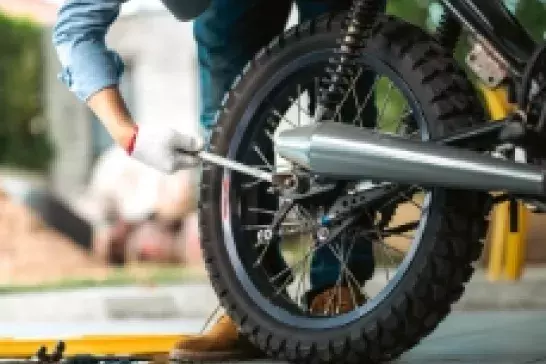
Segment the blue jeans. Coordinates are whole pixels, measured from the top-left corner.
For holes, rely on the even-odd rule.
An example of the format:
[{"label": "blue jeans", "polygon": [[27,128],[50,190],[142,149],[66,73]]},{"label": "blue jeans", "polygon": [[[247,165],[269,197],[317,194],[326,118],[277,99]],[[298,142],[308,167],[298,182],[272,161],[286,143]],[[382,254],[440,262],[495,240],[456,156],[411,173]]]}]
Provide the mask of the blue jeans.
[{"label": "blue jeans", "polygon": [[[195,21],[194,34],[198,45],[198,49],[201,95],[201,125],[206,131],[214,126],[216,113],[226,92],[235,78],[260,49],[265,46],[277,35],[283,32],[293,3],[291,0],[212,0],[211,7]],[[317,292],[337,284],[341,270],[341,264],[330,248],[325,245],[314,254],[311,264],[311,292]],[[372,276],[374,271],[374,260],[371,242],[361,241],[355,244],[348,260],[348,267],[361,285]],[[327,12],[349,9],[351,0],[296,0],[302,22],[311,19]],[[363,76],[357,92],[366,96],[373,81],[373,73]],[[369,102],[370,106],[364,112],[363,119],[375,122],[376,110],[374,102]],[[355,111],[353,106],[348,105],[343,115],[348,121]],[[334,243],[333,248],[345,247],[343,241]]]}]

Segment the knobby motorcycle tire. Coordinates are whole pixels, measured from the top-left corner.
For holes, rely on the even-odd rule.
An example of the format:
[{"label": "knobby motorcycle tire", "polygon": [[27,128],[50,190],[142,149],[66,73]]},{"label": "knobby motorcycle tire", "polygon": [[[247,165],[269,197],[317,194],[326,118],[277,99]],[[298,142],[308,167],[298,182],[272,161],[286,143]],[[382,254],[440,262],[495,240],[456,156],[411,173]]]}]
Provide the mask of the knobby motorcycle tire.
[{"label": "knobby motorcycle tire", "polygon": [[[277,321],[251,299],[239,281],[226,250],[221,217],[222,204],[221,199],[223,168],[208,165],[203,172],[201,188],[200,219],[202,252],[211,281],[221,303],[249,341],[270,356],[299,363],[373,363],[395,358],[412,347],[434,330],[450,311],[450,306],[462,296],[466,284],[474,271],[473,264],[480,256],[487,227],[486,194],[460,190],[441,190],[435,198],[439,199],[429,213],[428,222],[418,249],[406,273],[397,286],[376,308],[355,322],[339,327],[326,330],[315,330],[289,327]],[[432,137],[441,137],[470,126],[483,123],[483,109],[474,89],[451,55],[420,28],[393,17],[381,15],[375,25],[366,51],[368,56],[379,57],[400,75],[417,97]],[[227,155],[233,135],[250,99],[264,83],[292,58],[317,49],[335,48],[345,19],[344,14],[330,14],[294,27],[274,40],[250,62],[224,99],[211,140],[211,152]]]}]

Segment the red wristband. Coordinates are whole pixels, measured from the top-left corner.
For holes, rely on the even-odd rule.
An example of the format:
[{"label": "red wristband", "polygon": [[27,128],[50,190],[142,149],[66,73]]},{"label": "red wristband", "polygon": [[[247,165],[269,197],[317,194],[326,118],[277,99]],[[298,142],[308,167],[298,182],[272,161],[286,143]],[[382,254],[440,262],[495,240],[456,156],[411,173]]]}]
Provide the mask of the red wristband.
[{"label": "red wristband", "polygon": [[129,143],[127,147],[127,153],[130,155],[132,155],[135,146],[136,140],[138,133],[138,126],[136,125],[135,124],[133,134]]}]

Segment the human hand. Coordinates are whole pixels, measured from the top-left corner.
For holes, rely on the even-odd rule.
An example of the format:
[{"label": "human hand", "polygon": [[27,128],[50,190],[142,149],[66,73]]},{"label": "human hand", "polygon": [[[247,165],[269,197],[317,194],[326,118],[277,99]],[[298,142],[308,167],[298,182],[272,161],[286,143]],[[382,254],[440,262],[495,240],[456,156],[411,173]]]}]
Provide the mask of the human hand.
[{"label": "human hand", "polygon": [[203,142],[199,137],[183,134],[167,126],[154,124],[135,127],[135,132],[132,140],[128,148],[129,155],[143,163],[162,172],[170,174],[183,169],[193,168],[198,165],[199,161],[196,155],[203,147]]}]

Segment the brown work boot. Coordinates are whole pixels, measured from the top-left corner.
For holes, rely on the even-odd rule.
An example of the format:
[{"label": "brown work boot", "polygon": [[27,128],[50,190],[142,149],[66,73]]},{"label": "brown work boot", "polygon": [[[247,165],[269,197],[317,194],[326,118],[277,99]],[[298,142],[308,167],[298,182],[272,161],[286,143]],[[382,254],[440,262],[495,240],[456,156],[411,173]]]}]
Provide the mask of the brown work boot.
[{"label": "brown work boot", "polygon": [[347,313],[353,310],[366,302],[366,297],[362,294],[358,288],[349,289],[347,286],[340,286],[327,289],[321,293],[317,294],[311,301],[310,312],[315,315],[332,316]]},{"label": "brown work boot", "polygon": [[172,360],[189,361],[215,361],[238,360],[248,360],[262,358],[265,356],[249,342],[243,337],[239,333],[237,326],[227,315],[223,315],[209,331],[202,335],[191,335],[183,337],[176,345],[171,355]]}]

